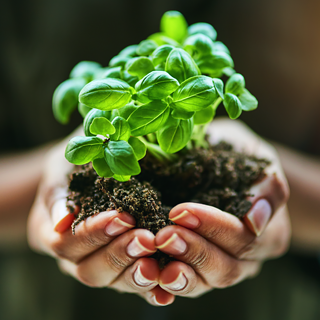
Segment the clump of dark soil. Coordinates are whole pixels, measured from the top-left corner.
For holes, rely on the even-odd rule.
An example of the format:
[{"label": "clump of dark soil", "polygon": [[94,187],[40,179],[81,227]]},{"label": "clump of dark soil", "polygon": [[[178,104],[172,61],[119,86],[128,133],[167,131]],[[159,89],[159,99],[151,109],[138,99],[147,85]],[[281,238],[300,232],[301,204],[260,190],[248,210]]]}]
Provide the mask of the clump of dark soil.
[{"label": "clump of dark soil", "polygon": [[[68,199],[82,208],[72,226],[73,234],[75,230],[75,226],[88,217],[103,211],[116,209],[120,212],[125,211],[134,216],[137,228],[146,228],[155,234],[162,228],[173,223],[167,218],[171,208],[179,203],[188,201],[197,202],[213,206],[242,218],[251,209],[251,203],[246,199],[249,195],[248,191],[251,185],[262,179],[265,175],[264,170],[269,163],[267,159],[258,159],[252,156],[241,153],[235,152],[230,144],[222,142],[208,149],[194,149],[180,152],[178,160],[172,163],[161,163],[148,154],[140,163],[142,170],[141,174],[127,182],[119,182],[111,178],[99,178],[91,166],[80,166],[71,174],[69,187],[70,193]],[[157,253],[156,257],[162,266],[168,262],[163,254]]]}]

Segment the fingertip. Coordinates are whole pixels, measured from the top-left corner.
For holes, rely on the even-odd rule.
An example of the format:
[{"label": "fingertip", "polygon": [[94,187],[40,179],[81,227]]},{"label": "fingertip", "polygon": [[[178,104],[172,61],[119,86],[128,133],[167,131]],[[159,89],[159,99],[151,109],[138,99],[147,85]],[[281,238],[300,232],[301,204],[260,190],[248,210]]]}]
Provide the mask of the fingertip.
[{"label": "fingertip", "polygon": [[169,305],[173,303],[175,299],[175,296],[170,293],[167,292],[160,287],[158,286],[156,287],[147,293],[147,299],[149,303],[155,306],[165,306]]},{"label": "fingertip", "polygon": [[51,211],[52,215],[52,219],[54,227],[54,231],[59,232],[57,233],[62,233],[69,229],[70,229],[71,226],[75,218],[75,214],[74,213],[70,213],[69,210],[66,205],[66,199],[60,199],[55,202],[52,207]]}]

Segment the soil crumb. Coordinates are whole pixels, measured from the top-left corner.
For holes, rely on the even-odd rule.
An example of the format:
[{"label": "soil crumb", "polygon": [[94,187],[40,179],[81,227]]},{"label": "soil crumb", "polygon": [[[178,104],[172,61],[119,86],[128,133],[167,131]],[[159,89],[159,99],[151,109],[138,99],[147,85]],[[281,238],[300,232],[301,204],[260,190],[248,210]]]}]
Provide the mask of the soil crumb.
[{"label": "soil crumb", "polygon": [[[267,159],[261,159],[242,153],[235,152],[230,144],[222,142],[207,149],[197,149],[187,150],[179,153],[179,159],[172,163],[161,163],[149,154],[140,162],[142,173],[126,182],[119,182],[111,178],[102,178],[97,175],[90,165],[78,166],[70,176],[69,193],[68,199],[81,208],[72,226],[73,233],[75,233],[75,227],[82,221],[88,217],[103,211],[112,210],[125,211],[134,216],[137,228],[146,228],[155,234],[162,228],[173,223],[168,218],[169,211],[174,206],[183,202],[196,202],[213,206],[241,218],[251,209],[251,203],[246,199],[249,195],[248,191],[251,185],[263,179],[265,175],[264,170],[270,163]],[[164,266],[170,261],[170,257],[158,251],[154,256],[159,262],[160,267]]]}]

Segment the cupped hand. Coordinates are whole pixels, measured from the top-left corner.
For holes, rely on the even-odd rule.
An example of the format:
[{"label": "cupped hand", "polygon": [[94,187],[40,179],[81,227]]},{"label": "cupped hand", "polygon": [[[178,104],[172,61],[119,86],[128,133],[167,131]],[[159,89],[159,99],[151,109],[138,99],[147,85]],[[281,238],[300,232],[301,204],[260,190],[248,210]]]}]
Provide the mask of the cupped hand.
[{"label": "cupped hand", "polygon": [[285,253],[289,245],[291,230],[286,203],[289,196],[289,189],[276,153],[273,147],[256,135],[241,122],[221,119],[214,121],[209,131],[211,143],[216,143],[222,140],[232,143],[237,151],[243,151],[258,157],[270,159],[272,163],[266,170],[267,176],[251,188],[250,193],[254,195],[248,199],[253,203],[252,207],[242,220],[230,214],[213,207],[194,203],[186,203],[180,204],[172,209],[169,216],[177,225],[169,226],[159,231],[155,239],[156,247],[177,259],[169,264],[160,274],[159,281],[161,288],[172,294],[181,296],[196,297],[214,288],[224,288],[235,284],[247,278],[252,277],[258,274],[263,261],[280,256]]},{"label": "cupped hand", "polygon": [[28,222],[28,237],[29,245],[36,251],[50,255],[57,259],[60,269],[86,285],[94,287],[108,287],[123,292],[137,293],[152,305],[165,305],[173,302],[174,296],[157,286],[160,272],[157,261],[151,258],[146,258],[156,251],[153,234],[147,230],[141,229],[131,229],[136,225],[133,217],[127,213],[120,213],[114,210],[104,212],[88,218],[77,225],[73,236],[70,227],[75,215],[68,212],[66,205],[67,185],[67,177],[74,167],[64,159],[64,150],[68,140],[65,140],[50,151],[47,158],[42,180],[38,189],[38,193],[30,214]]}]

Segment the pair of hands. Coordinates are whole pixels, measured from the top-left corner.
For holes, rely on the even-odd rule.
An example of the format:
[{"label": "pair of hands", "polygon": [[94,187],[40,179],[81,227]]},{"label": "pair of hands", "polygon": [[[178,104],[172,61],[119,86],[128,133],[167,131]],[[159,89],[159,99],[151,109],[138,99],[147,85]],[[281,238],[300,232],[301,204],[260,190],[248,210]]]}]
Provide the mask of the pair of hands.
[{"label": "pair of hands", "polygon": [[[72,235],[68,218],[73,216],[66,210],[66,177],[73,167],[63,158],[66,141],[52,149],[49,154],[39,191],[29,217],[28,228],[29,243],[32,248],[55,257],[62,271],[72,276],[82,283],[94,287],[110,287],[122,292],[129,292],[138,294],[151,304],[156,306],[171,304],[176,296],[196,297],[215,288],[226,288],[258,273],[264,260],[279,256],[287,250],[290,238],[290,225],[286,205],[290,193],[275,150],[240,122],[222,119],[214,121],[209,132],[212,144],[222,140],[230,142],[239,150],[270,159],[273,164],[267,168],[267,178],[253,186],[250,192],[255,195],[249,199],[254,204],[243,220],[213,207],[192,203],[179,204],[171,210],[169,216],[177,225],[165,227],[155,236],[146,229],[133,229],[135,222],[131,215],[114,211],[103,212],[98,215],[87,218],[76,227],[76,235]],[[148,257],[158,249],[173,256],[177,261],[170,262],[164,270],[159,270],[157,261]]]}]

